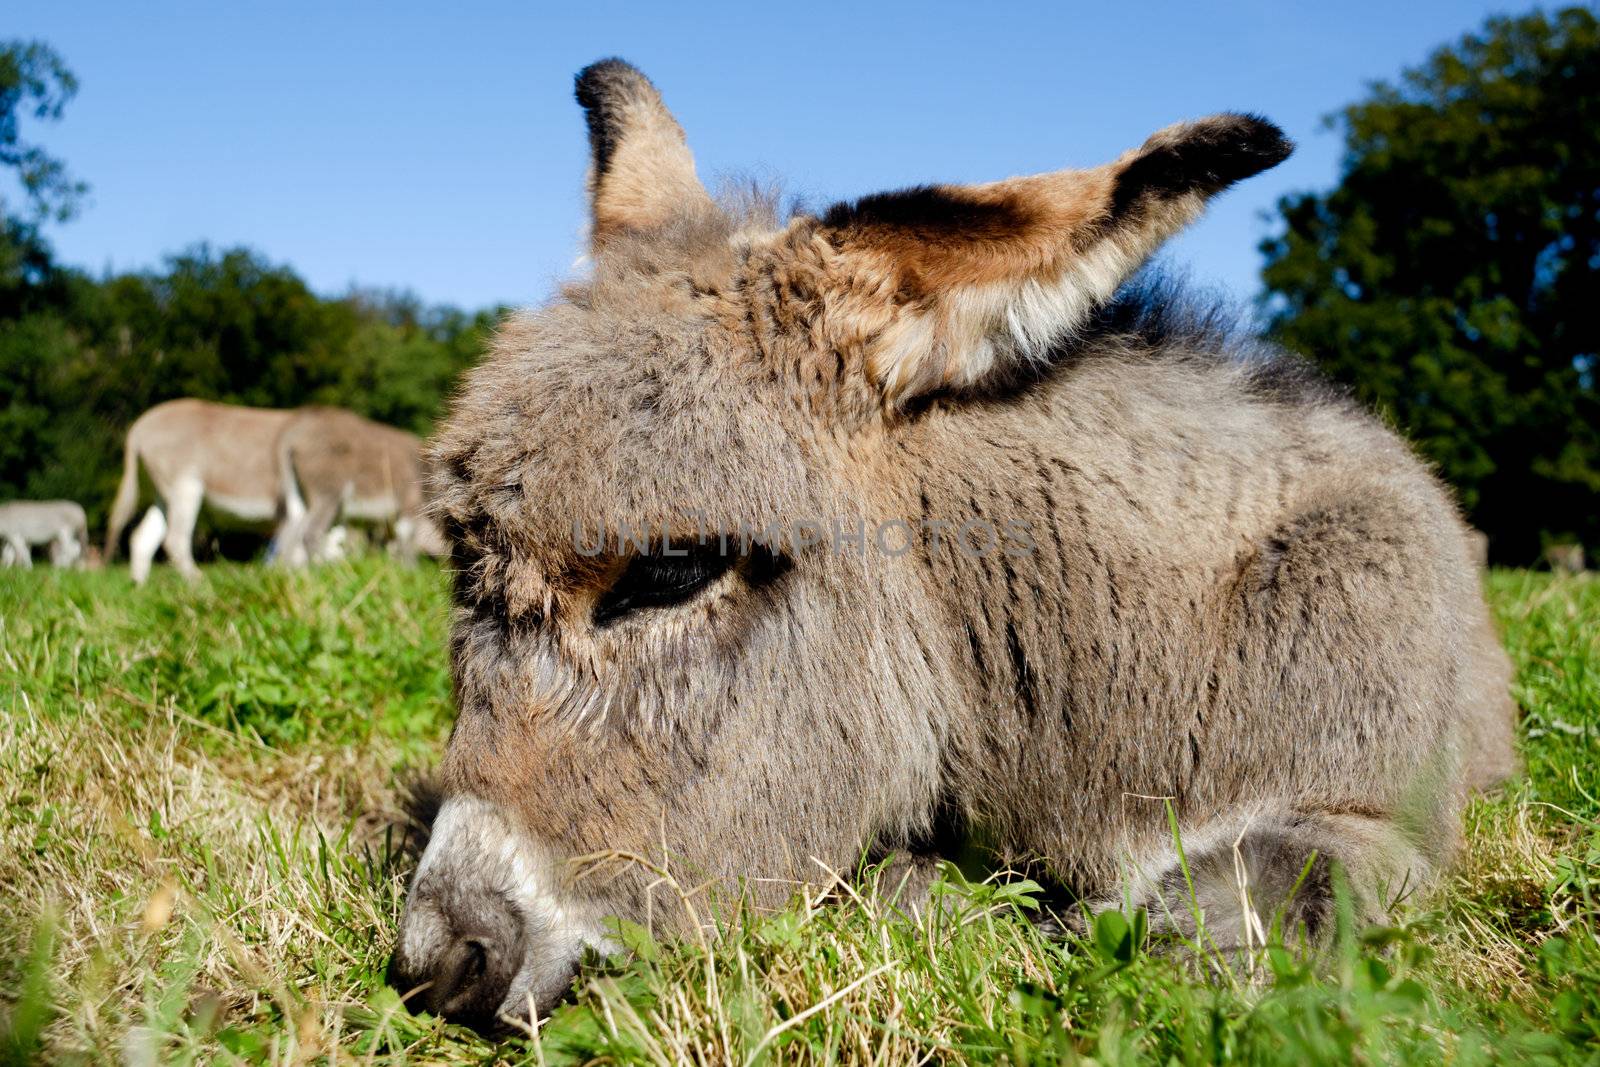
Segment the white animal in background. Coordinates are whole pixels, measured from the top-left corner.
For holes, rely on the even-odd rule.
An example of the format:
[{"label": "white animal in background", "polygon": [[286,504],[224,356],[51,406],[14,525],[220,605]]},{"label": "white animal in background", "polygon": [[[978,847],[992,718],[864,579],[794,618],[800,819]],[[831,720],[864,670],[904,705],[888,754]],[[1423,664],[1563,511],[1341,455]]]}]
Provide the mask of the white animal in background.
[{"label": "white animal in background", "polygon": [[80,505],[71,501],[14,501],[0,505],[0,565],[31,568],[33,546],[48,545],[50,564],[59,567],[68,567],[81,562],[88,542],[85,513]]}]

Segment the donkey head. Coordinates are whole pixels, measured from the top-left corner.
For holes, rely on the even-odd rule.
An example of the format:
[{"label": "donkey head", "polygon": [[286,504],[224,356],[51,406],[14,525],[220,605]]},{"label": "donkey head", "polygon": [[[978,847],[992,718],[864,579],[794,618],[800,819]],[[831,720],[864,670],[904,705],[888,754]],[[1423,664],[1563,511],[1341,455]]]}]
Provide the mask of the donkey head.
[{"label": "donkey head", "polygon": [[[606,945],[608,916],[680,928],[687,913],[664,887],[663,870],[685,886],[714,881],[767,901],[855,863],[864,850],[902,848],[924,836],[948,791],[950,738],[970,697],[963,639],[950,632],[948,597],[923,567],[930,505],[922,462],[903,436],[936,409],[999,408],[1041,374],[1053,347],[1079,329],[1162,242],[1196,217],[1211,194],[1284,158],[1290,148],[1278,129],[1258,118],[1227,114],[1167,128],[1110,164],[976,186],[934,186],[887,194],[780,223],[767,212],[718,204],[700,184],[681,130],[646,77],[611,59],[581,72],[576,90],[589,124],[592,275],[548,308],[511,319],[467,382],[434,446],[435,490],[457,569],[452,654],[459,715],[440,773],[444,799],[411,889],[393,967],[394,982],[433,1010],[479,1022],[543,1011],[564,994],[585,946]],[[954,531],[968,515],[933,516]]]}]

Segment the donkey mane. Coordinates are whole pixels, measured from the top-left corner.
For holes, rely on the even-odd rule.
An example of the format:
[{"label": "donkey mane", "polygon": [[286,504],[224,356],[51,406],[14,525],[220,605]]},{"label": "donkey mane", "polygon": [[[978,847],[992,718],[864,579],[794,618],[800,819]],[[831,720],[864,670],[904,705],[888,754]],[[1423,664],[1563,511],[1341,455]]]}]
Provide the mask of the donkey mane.
[{"label": "donkey mane", "polygon": [[1334,381],[1308,359],[1261,336],[1241,306],[1225,295],[1190,284],[1181,271],[1156,263],[1142,269],[1115,292],[1082,329],[1059,344],[1053,360],[1069,360],[1116,351],[1142,357],[1225,365],[1243,369],[1245,389],[1254,397],[1289,406],[1356,406],[1347,386]]},{"label": "donkey mane", "polygon": [[1042,382],[1093,360],[1187,366],[1196,373],[1236,373],[1246,396],[1290,408],[1336,407],[1363,419],[1367,417],[1346,386],[1333,380],[1308,359],[1261,336],[1240,304],[1226,295],[1191,283],[1181,270],[1157,262],[1142,268],[1092,313],[1082,327],[1061,337],[1040,359],[997,376],[983,387],[967,390],[967,395],[1001,401],[1037,388]]}]

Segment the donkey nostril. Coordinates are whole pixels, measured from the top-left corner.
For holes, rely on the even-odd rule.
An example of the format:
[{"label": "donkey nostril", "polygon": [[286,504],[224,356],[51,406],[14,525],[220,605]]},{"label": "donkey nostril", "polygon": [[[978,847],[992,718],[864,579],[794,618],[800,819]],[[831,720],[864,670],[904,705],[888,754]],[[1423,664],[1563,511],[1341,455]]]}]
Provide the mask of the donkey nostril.
[{"label": "donkey nostril", "polygon": [[424,1011],[479,1028],[495,1028],[513,983],[525,967],[527,934],[522,915],[503,895],[469,887],[425,883],[413,889],[388,977],[413,1011]]},{"label": "donkey nostril", "polygon": [[433,962],[427,982],[418,992],[417,1005],[435,1014],[471,1025],[492,1024],[518,962],[491,937],[476,934],[455,939]]},{"label": "donkey nostril", "polygon": [[462,943],[466,956],[462,974],[461,985],[475,984],[486,973],[488,964],[488,948],[482,940],[477,938],[465,938]]},{"label": "donkey nostril", "polygon": [[470,1014],[475,1001],[481,999],[479,987],[489,966],[489,952],[484,942],[476,938],[464,938],[454,943],[440,961],[428,999],[430,1008],[437,1013],[447,1015]]}]

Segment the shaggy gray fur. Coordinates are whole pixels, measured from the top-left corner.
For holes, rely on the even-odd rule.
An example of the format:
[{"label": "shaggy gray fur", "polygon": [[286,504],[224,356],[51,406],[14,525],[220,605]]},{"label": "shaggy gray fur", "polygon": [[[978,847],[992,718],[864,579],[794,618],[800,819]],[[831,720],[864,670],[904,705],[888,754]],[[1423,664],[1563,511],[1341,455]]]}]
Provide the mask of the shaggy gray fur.
[{"label": "shaggy gray fur", "polygon": [[[974,838],[1102,907],[1129,898],[1169,929],[1191,929],[1193,912],[1167,825],[1174,809],[1208,927],[1220,944],[1247,944],[1298,884],[1289,921],[1323,930],[1338,866],[1368,915],[1430,880],[1455,851],[1463,798],[1512,771],[1508,663],[1489,622],[1463,524],[1448,493],[1401,439],[1306,369],[1144,289],[1054,326],[1047,349],[982,333],[1077,305],[1059,287],[1100,283],[1071,265],[1112,240],[1135,252],[1113,262],[1124,277],[1219,184],[1184,176],[1239,139],[1268,164],[1282,154],[1262,120],[1225,116],[1166,131],[1107,168],[985,187],[931,189],[863,211],[797,218],[779,231],[695,197],[657,204],[605,170],[606,189],[628,188],[627,214],[596,196],[603,233],[591,276],[546,308],[510,319],[436,440],[439,511],[455,546],[458,604],[451,647],[460,715],[439,777],[444,795],[480,798],[517,827],[507,853],[574,858],[619,849],[670,863],[687,885],[709,876],[767,903],[869,854],[907,853],[919,865],[948,843]],[[1029,533],[1033,550],[970,555],[923,535],[904,555],[773,538],[678,604],[597,616],[619,581],[638,581],[634,550],[579,553],[572,526],[734,533],[858,519],[917,527],[976,519]],[[672,928],[683,915],[647,869],[626,865],[540,890],[597,911]],[[643,77],[610,64],[604,83],[629,82],[597,166],[622,167],[630,128],[678,136]],[[937,317],[929,354],[907,346],[919,314]],[[437,963],[400,955],[397,981],[427,980]],[[1014,297],[1013,322],[958,321]],[[945,221],[882,221],[967,203]],[[531,961],[553,951],[537,931],[517,943]],[[1159,152],[1161,184],[1127,193]],[[472,923],[412,900],[431,924]]]}]

